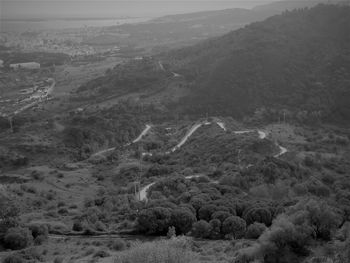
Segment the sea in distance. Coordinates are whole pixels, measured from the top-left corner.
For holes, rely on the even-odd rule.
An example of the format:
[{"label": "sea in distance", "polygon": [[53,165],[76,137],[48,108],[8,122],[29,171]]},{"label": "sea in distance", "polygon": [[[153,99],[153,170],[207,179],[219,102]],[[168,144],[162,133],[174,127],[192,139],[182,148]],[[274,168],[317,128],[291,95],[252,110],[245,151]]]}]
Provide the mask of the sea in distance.
[{"label": "sea in distance", "polygon": [[0,0],[0,32],[44,30],[53,29],[53,30],[71,28],[92,27],[100,27],[118,25],[126,23],[135,23],[144,22],[150,19],[166,15],[180,14],[210,10],[217,10],[231,8],[250,8],[256,5],[270,0],[251,0],[207,1],[195,0],[183,1],[165,0],[159,1],[140,0],[126,1],[120,0],[116,1],[94,0],[72,0],[68,1],[46,0]]}]

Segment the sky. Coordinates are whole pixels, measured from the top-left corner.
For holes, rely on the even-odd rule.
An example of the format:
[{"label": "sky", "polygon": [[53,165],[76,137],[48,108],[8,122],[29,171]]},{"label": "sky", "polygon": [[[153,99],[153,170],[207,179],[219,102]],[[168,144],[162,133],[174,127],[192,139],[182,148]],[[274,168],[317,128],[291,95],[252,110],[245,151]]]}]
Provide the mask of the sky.
[{"label": "sky", "polygon": [[185,13],[209,10],[216,10],[230,8],[251,8],[257,5],[273,2],[270,0],[226,0],[228,1],[214,0],[209,1],[195,0],[186,1],[180,0],[158,0],[154,1],[144,0],[131,0],[127,1],[113,0],[106,1],[92,0],[66,0],[62,1],[58,0],[0,0],[0,20],[9,19],[44,19],[77,18],[108,18],[131,17],[156,17],[164,15]]}]

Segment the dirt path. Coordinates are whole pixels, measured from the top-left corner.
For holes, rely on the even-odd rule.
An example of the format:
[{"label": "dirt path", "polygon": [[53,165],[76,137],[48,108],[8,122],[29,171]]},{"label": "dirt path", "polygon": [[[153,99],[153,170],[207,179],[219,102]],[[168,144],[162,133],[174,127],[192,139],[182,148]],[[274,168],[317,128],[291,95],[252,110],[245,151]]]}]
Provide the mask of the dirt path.
[{"label": "dirt path", "polygon": [[192,127],[182,139],[176,146],[172,148],[171,152],[175,152],[178,149],[182,147],[195,131],[203,125],[203,123],[199,123],[192,126]]},{"label": "dirt path", "polygon": [[227,131],[226,127],[224,122],[216,122],[218,126],[224,130],[225,131]]},{"label": "dirt path", "polygon": [[147,123],[146,127],[141,133],[132,143],[135,143],[141,140],[143,136],[145,136],[151,128],[151,125],[148,125]]},{"label": "dirt path", "polygon": [[[137,138],[130,143],[126,144],[126,146],[130,146],[129,145],[137,142],[141,140],[149,131],[152,127],[152,126],[147,124],[146,127]],[[93,157],[100,156],[113,151],[117,148],[115,147],[110,147],[112,148],[105,149],[95,153],[90,156],[90,158]]]}]

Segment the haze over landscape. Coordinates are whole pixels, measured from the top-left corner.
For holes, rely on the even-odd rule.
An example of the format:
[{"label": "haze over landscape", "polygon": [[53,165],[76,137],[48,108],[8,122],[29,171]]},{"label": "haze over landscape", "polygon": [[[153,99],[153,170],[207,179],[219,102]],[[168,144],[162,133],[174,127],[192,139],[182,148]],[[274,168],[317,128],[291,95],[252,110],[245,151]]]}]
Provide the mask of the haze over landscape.
[{"label": "haze over landscape", "polygon": [[348,0],[262,1],[101,1],[9,0],[0,3],[0,263],[50,262],[55,263],[218,263],[350,263],[350,6]]},{"label": "haze over landscape", "polygon": [[83,18],[115,18],[128,16],[149,17],[157,17],[165,15],[186,13],[202,11],[226,9],[229,8],[251,8],[257,5],[272,2],[267,0],[223,1],[212,1],[192,0],[188,1],[177,0],[150,1],[148,0],[124,1],[101,1],[81,0],[67,1],[47,0],[37,1],[29,0],[11,1],[5,0],[1,2],[1,13],[3,18],[8,19],[53,19],[72,18],[76,19]]}]

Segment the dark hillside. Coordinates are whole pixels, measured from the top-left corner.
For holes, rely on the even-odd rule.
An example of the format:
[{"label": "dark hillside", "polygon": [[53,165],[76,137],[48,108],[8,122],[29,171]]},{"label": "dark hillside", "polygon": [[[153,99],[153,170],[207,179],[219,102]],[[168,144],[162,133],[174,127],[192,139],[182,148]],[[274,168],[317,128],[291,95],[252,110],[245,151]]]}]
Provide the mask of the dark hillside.
[{"label": "dark hillside", "polygon": [[279,110],[288,109],[296,115],[304,111],[308,115],[319,116],[334,116],[349,119],[350,115],[349,103],[350,99],[350,7],[329,5],[319,5],[313,8],[289,11],[261,22],[255,23],[221,37],[207,41],[195,46],[174,51],[168,54],[168,58],[174,70],[183,74],[194,83],[191,97],[187,109],[192,112],[208,110],[212,113],[228,114],[237,116],[253,112],[258,108],[265,107]]}]

